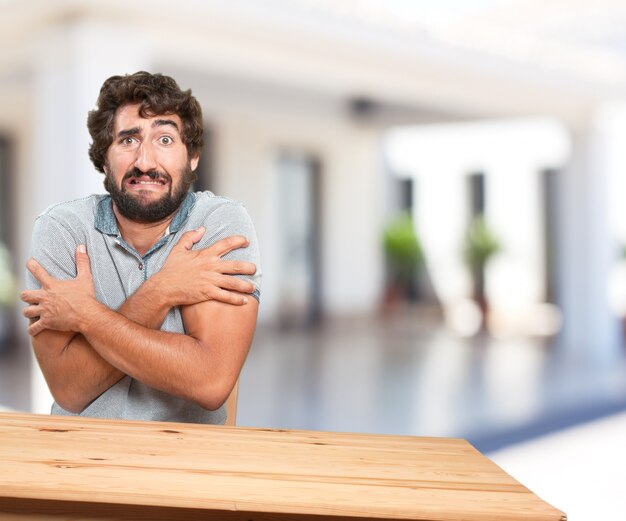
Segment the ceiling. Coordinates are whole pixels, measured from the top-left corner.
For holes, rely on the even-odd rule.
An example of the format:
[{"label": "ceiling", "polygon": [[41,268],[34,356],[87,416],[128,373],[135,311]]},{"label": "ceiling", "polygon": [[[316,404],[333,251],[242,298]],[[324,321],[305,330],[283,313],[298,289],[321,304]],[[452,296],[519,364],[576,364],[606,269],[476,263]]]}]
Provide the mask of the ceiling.
[{"label": "ceiling", "polygon": [[576,76],[581,80],[611,86],[626,87],[626,0],[620,0],[298,0],[298,4],[325,12],[332,16],[353,19],[405,33],[411,32],[429,36],[441,44],[453,46],[496,58],[502,58]]},{"label": "ceiling", "polygon": [[24,69],[36,41],[40,41],[55,24],[62,27],[83,19],[107,20],[124,28],[120,35],[138,38],[162,65],[174,65],[209,76],[219,76],[256,85],[278,85],[288,90],[307,92],[353,102],[375,100],[389,112],[405,114],[414,119],[415,110],[428,119],[500,117],[553,114],[584,123],[588,115],[600,103],[626,97],[626,0],[228,0],[181,0],[173,10],[169,0],[55,0],[0,0],[0,42],[8,52],[0,54],[0,80]]}]

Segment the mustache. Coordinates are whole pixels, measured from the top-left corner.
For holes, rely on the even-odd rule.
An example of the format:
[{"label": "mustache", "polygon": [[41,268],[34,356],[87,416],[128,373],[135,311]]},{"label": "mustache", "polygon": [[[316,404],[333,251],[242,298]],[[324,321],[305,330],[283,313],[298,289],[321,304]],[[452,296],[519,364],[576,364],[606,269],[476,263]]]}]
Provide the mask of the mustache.
[{"label": "mustache", "polygon": [[153,170],[146,172],[142,171],[136,167],[135,167],[130,170],[124,175],[123,181],[134,178],[138,178],[142,177],[147,176],[152,180],[161,180],[171,182],[171,176],[166,173]]}]

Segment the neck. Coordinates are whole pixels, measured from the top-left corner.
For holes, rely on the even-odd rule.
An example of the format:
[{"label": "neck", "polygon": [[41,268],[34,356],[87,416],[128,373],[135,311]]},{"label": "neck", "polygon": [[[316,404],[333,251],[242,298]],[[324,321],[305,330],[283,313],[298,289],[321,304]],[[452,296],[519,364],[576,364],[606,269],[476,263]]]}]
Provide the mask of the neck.
[{"label": "neck", "polygon": [[127,218],[120,213],[115,204],[113,204],[113,209],[122,238],[142,256],[162,237],[173,219],[175,212],[161,221],[150,223],[138,222]]}]

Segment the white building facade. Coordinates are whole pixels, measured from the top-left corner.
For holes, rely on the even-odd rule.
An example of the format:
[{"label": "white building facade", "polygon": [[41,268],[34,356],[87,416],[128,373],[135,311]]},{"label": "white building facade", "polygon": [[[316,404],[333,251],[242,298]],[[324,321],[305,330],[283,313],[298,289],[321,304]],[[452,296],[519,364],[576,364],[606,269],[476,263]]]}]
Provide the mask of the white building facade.
[{"label": "white building facade", "polygon": [[108,76],[144,70],[171,74],[183,88],[191,88],[203,106],[208,141],[200,185],[243,202],[257,225],[264,271],[260,322],[307,321],[321,315],[333,316],[373,314],[378,310],[384,288],[384,257],[379,236],[390,213],[389,186],[392,176],[418,179],[414,203],[415,224],[422,234],[437,290],[443,302],[467,296],[467,281],[456,250],[464,225],[463,177],[480,170],[489,180],[487,214],[509,247],[490,268],[488,290],[495,304],[513,316],[545,301],[546,245],[542,241],[541,171],[556,171],[558,214],[550,217],[554,232],[556,304],[563,315],[564,346],[596,359],[606,359],[621,346],[615,313],[609,308],[609,275],[616,261],[616,244],[626,240],[626,217],[618,208],[619,171],[625,160],[618,143],[626,116],[606,103],[607,96],[618,97],[625,78],[575,77],[567,63],[546,71],[547,64],[521,61],[437,32],[414,29],[399,20],[357,10],[353,1],[343,13],[323,2],[181,1],[174,12],[169,3],[158,1],[31,1],[1,3],[0,39],[5,50],[0,58],[0,136],[10,144],[11,181],[1,200],[12,209],[5,233],[22,279],[33,220],[49,204],[103,191],[102,178],[88,161],[87,113],[94,105],[100,85]]}]

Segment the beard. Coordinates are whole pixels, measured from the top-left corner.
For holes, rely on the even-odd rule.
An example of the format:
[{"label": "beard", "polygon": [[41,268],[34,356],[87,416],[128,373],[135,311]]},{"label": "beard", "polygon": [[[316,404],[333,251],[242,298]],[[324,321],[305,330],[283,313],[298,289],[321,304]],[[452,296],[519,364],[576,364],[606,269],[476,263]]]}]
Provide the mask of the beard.
[{"label": "beard", "polygon": [[[161,221],[171,215],[179,208],[187,194],[191,185],[196,178],[195,174],[188,163],[183,171],[177,186],[173,186],[171,176],[165,172],[152,171],[145,173],[135,167],[125,174],[121,183],[122,188],[118,188],[115,182],[115,177],[112,172],[105,174],[104,184],[120,214],[131,220],[142,223],[153,223]],[[124,186],[124,182],[129,179],[142,177],[147,175],[152,179],[161,179],[169,183],[169,191],[156,201],[146,202],[139,196],[129,193]]]}]

